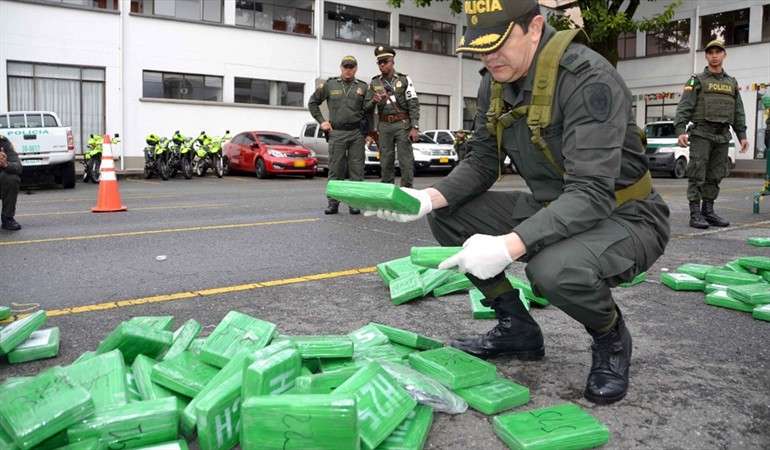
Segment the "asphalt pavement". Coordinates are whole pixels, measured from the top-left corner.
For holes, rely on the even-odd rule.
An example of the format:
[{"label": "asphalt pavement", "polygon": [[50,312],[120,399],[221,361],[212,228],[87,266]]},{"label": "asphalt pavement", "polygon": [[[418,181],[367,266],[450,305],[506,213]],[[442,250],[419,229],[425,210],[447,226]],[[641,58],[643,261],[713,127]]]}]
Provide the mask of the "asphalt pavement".
[{"label": "asphalt pavement", "polygon": [[[495,322],[472,319],[466,294],[420,300],[396,307],[390,303],[387,289],[372,270],[377,263],[408,255],[412,246],[436,245],[425,222],[395,224],[349,214],[345,206],[337,216],[323,215],[325,178],[258,180],[252,176],[231,176],[220,180],[212,176],[201,179],[168,181],[133,179],[120,180],[120,189],[127,213],[92,214],[98,186],[79,183],[74,190],[43,188],[20,193],[17,218],[24,228],[17,233],[0,232],[0,304],[16,304],[15,309],[42,308],[52,313],[47,324],[61,328],[61,352],[55,359],[16,365],[0,360],[0,382],[10,376],[30,375],[50,366],[68,364],[84,351],[92,350],[113,327],[132,316],[173,314],[176,326],[193,317],[210,332],[228,311],[237,310],[273,322],[283,334],[342,334],[373,321],[409,329],[444,341],[456,335],[484,332]],[[553,306],[532,311],[545,333],[546,358],[538,362],[493,359],[501,374],[530,388],[531,402],[517,411],[569,402],[577,403],[607,425],[612,435],[607,449],[770,449],[770,323],[752,319],[751,315],[705,305],[702,293],[673,292],[659,283],[660,272],[687,262],[722,264],[743,255],[770,255],[770,250],[744,244],[749,236],[770,236],[770,199],[763,201],[761,214],[752,214],[752,193],[761,188],[761,179],[724,179],[716,210],[733,223],[729,228],[700,231],[687,227],[686,181],[657,178],[654,185],[669,203],[672,214],[672,238],[664,256],[648,271],[648,281],[632,288],[613,290],[635,341],[630,390],[626,398],[613,406],[595,406],[581,397],[590,362],[589,337],[583,328]],[[505,445],[494,435],[490,418],[471,410],[457,417],[437,413],[425,449],[505,449]],[[493,189],[527,189],[520,177],[507,174]],[[436,176],[419,176],[415,186],[425,188],[437,180]],[[510,272],[523,277],[523,265],[515,263]]]}]

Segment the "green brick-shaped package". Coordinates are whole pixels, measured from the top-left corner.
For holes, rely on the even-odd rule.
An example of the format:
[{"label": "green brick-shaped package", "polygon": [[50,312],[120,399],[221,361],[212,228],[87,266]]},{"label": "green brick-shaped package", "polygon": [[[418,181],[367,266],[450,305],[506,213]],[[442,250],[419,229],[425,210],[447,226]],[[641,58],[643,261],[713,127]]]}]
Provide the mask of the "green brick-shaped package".
[{"label": "green brick-shaped package", "polygon": [[433,296],[438,297],[450,294],[467,290],[473,287],[473,285],[466,275],[461,273],[454,273],[446,282],[433,290]]},{"label": "green brick-shaped package", "polygon": [[706,264],[690,263],[686,263],[676,268],[675,273],[682,273],[691,275],[697,279],[704,280],[707,272],[716,268],[716,266]]},{"label": "green brick-shaped package", "polygon": [[306,375],[302,375],[296,378],[295,383],[296,389],[296,393],[301,394],[329,394],[346,381],[360,369],[356,366],[341,368],[335,371]]},{"label": "green brick-shaped package", "polygon": [[726,285],[710,283],[706,285],[704,289],[704,293],[709,294],[716,291],[726,291],[728,287],[727,285]]},{"label": "green brick-shaped package", "polygon": [[219,367],[224,367],[230,359],[239,351],[246,349],[253,351],[263,348],[270,342],[276,329],[274,324],[247,315],[236,311],[230,311],[222,320],[208,337],[201,351],[201,357],[204,362]]},{"label": "green brick-shaped package", "polygon": [[747,244],[757,247],[770,247],[770,238],[766,237],[751,237],[746,240]]},{"label": "green brick-shaped package", "polygon": [[747,257],[742,257],[737,259],[737,262],[743,267],[749,269],[761,270],[765,271],[770,270],[770,257],[758,256],[749,256]]},{"label": "green brick-shaped package", "polygon": [[78,356],[72,363],[72,364],[76,364],[93,358],[97,356],[97,353],[94,351],[87,351]]},{"label": "green brick-shaped package", "polygon": [[496,319],[496,312],[491,308],[483,305],[480,301],[484,299],[484,295],[479,290],[474,288],[469,293],[469,297],[471,306],[472,316],[475,319]]},{"label": "green brick-shaped package", "polygon": [[707,272],[705,280],[709,283],[725,284],[731,286],[757,283],[762,281],[762,277],[758,275],[736,272],[726,269],[715,269]]},{"label": "green brick-shaped package", "polygon": [[303,359],[322,358],[348,358],[353,356],[353,342],[351,338],[345,335],[329,335],[325,336],[292,336],[288,338],[299,351],[300,355]]},{"label": "green brick-shaped package", "polygon": [[138,450],[189,450],[186,440],[179,440],[177,441],[169,442],[160,444],[156,444],[139,448]]},{"label": "green brick-shaped package", "polygon": [[431,427],[433,419],[433,410],[428,406],[422,405],[418,405],[415,409],[411,411],[407,417],[375,450],[422,450]]},{"label": "green brick-shaped package", "polygon": [[352,207],[367,210],[374,210],[383,209],[406,214],[418,214],[420,207],[420,201],[403,191],[399,187],[389,183],[362,182],[354,181],[331,180],[327,183],[326,196],[343,202]]},{"label": "green brick-shaped package", "polygon": [[512,449],[542,450],[549,449],[570,449],[574,450],[594,448],[609,442],[609,429],[575,404],[567,403],[561,405],[524,412],[504,414],[493,418],[493,427],[496,435]]},{"label": "green brick-shaped package", "polygon": [[764,305],[760,305],[753,308],[752,315],[754,318],[759,320],[770,321],[770,304],[766,304]]},{"label": "green brick-shaped package", "polygon": [[527,281],[512,275],[508,274],[505,276],[513,288],[519,289],[530,302],[536,305],[544,307],[550,304],[548,300],[542,297],[535,295],[530,283]]},{"label": "green brick-shaped package", "polygon": [[137,355],[132,366],[132,371],[139,394],[142,400],[150,400],[177,396],[173,392],[153,382],[151,376],[153,367],[157,362],[150,358],[143,355]]},{"label": "green brick-shaped package", "polygon": [[391,275],[387,270],[385,261],[384,263],[380,263],[376,265],[376,271],[378,275],[387,287],[392,281],[392,280],[396,278]]},{"label": "green brick-shaped package", "polygon": [[770,284],[763,282],[759,283],[733,286],[729,286],[727,290],[729,296],[737,300],[753,305],[765,304],[770,303]]},{"label": "green brick-shaped package", "polygon": [[523,405],[529,402],[529,389],[510,380],[503,378],[497,378],[493,382],[462,389],[456,391],[472,408],[485,414],[490,415],[496,414],[504,410]]},{"label": "green brick-shaped package", "polygon": [[745,267],[737,260],[733,260],[725,264],[723,268],[734,272],[754,274],[757,271],[754,269],[749,269]]},{"label": "green brick-shaped package", "polygon": [[143,354],[149,357],[155,358],[164,352],[171,346],[173,339],[173,334],[168,331],[158,329],[151,327],[133,324],[128,322],[123,322],[117,327],[101,342],[97,348],[97,353],[100,354],[116,349],[120,350],[127,364],[132,364],[135,357],[139,354]]},{"label": "green brick-shaped package", "polygon": [[10,307],[4,306],[0,306],[0,320],[4,320],[10,317],[11,315],[11,311]]},{"label": "green brick-shaped package", "polygon": [[257,360],[245,369],[243,377],[242,394],[243,399],[253,396],[266,395],[279,395],[285,393],[295,385],[295,380],[299,375],[301,367],[301,359],[298,350],[290,348],[264,359]]},{"label": "green brick-shaped package", "polygon": [[354,396],[356,400],[360,434],[362,440],[366,447],[374,449],[391,434],[416,406],[416,402],[377,362],[373,362],[352,376],[332,393],[336,396],[348,394]]},{"label": "green brick-shaped package", "polygon": [[73,381],[62,369],[55,367],[21,383],[9,387],[5,385],[0,387],[0,425],[19,448],[26,450],[31,448],[93,414],[94,406],[88,391]]},{"label": "green brick-shaped package", "polygon": [[219,369],[205,363],[196,356],[189,352],[185,351],[175,357],[165,360],[154,365],[151,376],[152,381],[172,391],[188,397],[194,397],[203,389],[219,370]]},{"label": "green brick-shaped package", "polygon": [[362,349],[356,352],[353,359],[363,359],[374,360],[401,361],[416,350],[410,347],[402,346],[395,344],[388,343],[383,345],[370,347]]},{"label": "green brick-shaped package", "polygon": [[423,296],[427,296],[435,289],[446,283],[457,272],[450,270],[429,269],[420,275],[423,287],[422,294]]},{"label": "green brick-shaped package", "polygon": [[399,305],[415,299],[423,297],[424,287],[421,275],[417,273],[405,275],[393,280],[389,286],[390,296],[391,300],[394,305]]},{"label": "green brick-shaped package", "polygon": [[242,407],[241,449],[273,450],[296,449],[331,450],[359,450],[360,446],[358,428],[358,419],[356,401],[351,395],[283,395],[252,397],[245,400]]},{"label": "green brick-shaped package", "polygon": [[348,335],[352,340],[354,344],[354,352],[366,348],[390,343],[388,337],[373,324],[368,324],[364,326],[348,334]]},{"label": "green brick-shaped package", "polygon": [[621,283],[620,282],[619,287],[626,288],[628,288],[639,284],[645,281],[647,277],[647,273],[646,272],[642,272],[637,275],[631,280],[627,282]]},{"label": "green brick-shaped package", "polygon": [[7,358],[10,363],[18,363],[53,357],[57,356],[59,351],[59,327],[54,327],[33,332],[27,340],[8,353]]},{"label": "green brick-shaped package", "polygon": [[127,384],[128,398],[129,402],[134,402],[143,400],[143,399],[138,389],[135,378],[131,369],[132,368],[128,368],[126,373],[127,377]]},{"label": "green brick-shaped package", "polygon": [[411,258],[407,256],[389,261],[383,263],[386,271],[391,279],[401,278],[400,277],[417,273],[422,273],[427,269],[424,267],[412,264]]},{"label": "green brick-shaped package", "polygon": [[69,442],[67,435],[67,430],[65,429],[35,446],[33,450],[58,450],[62,447],[67,446]]},{"label": "green brick-shaped package", "polygon": [[67,374],[73,381],[86,389],[92,396],[95,409],[98,412],[128,403],[127,369],[122,356],[118,349],[69,366],[64,368]]},{"label": "green brick-shaped package", "polygon": [[753,305],[748,304],[730,297],[726,290],[719,290],[706,294],[705,303],[710,305],[746,312],[751,312],[753,308]]},{"label": "green brick-shaped package", "polygon": [[131,318],[128,322],[132,324],[146,327],[153,328],[160,330],[170,330],[174,317],[170,315],[164,316],[139,316]]},{"label": "green brick-shaped package", "polygon": [[15,444],[13,440],[4,430],[0,425],[0,449],[9,450],[19,450],[19,447]]},{"label": "green brick-shaped package", "polygon": [[102,411],[80,423],[70,427],[67,432],[70,443],[96,438],[100,441],[100,449],[112,449],[133,448],[171,441],[177,439],[178,434],[179,412],[176,399],[172,398],[140,401]]},{"label": "green brick-shaped package", "polygon": [[206,340],[206,338],[200,338],[200,337],[192,340],[192,341],[188,347],[187,350],[196,355],[200,356],[201,352]]},{"label": "green brick-shaped package", "polygon": [[661,274],[660,279],[663,284],[676,291],[703,291],[705,287],[705,282],[689,274],[681,273],[671,273],[665,272]]},{"label": "green brick-shaped package", "polygon": [[45,324],[47,317],[43,309],[21,319],[17,320],[0,330],[0,355],[8,353],[28,339],[31,334]]},{"label": "green brick-shaped package", "polygon": [[190,319],[173,333],[173,343],[169,349],[163,357],[164,360],[173,358],[185,351],[200,332],[202,328],[199,322],[193,319]]},{"label": "green brick-shaped package", "polygon": [[450,247],[435,246],[433,247],[412,247],[410,253],[411,262],[416,265],[431,268],[438,268],[439,264],[448,258],[455,255],[464,248],[460,246]]},{"label": "green brick-shaped package", "polygon": [[239,443],[239,432],[241,425],[241,397],[243,374],[239,373],[233,375],[214,389],[206,393],[197,403],[195,407],[199,446],[201,450],[227,450]]},{"label": "green brick-shaped package", "polygon": [[413,332],[386,325],[375,323],[371,323],[387,336],[392,343],[402,345],[421,350],[437,348],[441,347],[445,344],[441,342]]},{"label": "green brick-shaped package", "polygon": [[456,390],[494,381],[497,376],[496,367],[492,364],[452,347],[443,347],[441,348],[415,353],[409,355],[409,362],[411,366],[420,372],[433,378],[451,389]]}]

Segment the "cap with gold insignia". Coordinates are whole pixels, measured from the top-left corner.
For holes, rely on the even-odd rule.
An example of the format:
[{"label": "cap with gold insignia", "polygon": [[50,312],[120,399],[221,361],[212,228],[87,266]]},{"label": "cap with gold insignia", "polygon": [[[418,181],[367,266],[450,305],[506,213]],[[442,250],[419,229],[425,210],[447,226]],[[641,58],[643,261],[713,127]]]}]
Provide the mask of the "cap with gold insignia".
[{"label": "cap with gold insignia", "polygon": [[348,55],[342,58],[341,62],[341,66],[348,65],[357,65],[357,60],[354,56]]},{"label": "cap with gold insignia", "polygon": [[704,51],[708,51],[711,48],[715,48],[713,47],[719,48],[724,51],[726,50],[723,41],[718,39],[714,39],[709,42],[708,43],[704,49]]},{"label": "cap with gold insignia", "polygon": [[466,0],[464,4],[464,11],[467,16],[467,31],[461,38],[456,52],[487,53],[497,50],[510,34],[513,26],[539,6],[537,0]]},{"label": "cap with gold insignia", "polygon": [[378,60],[390,57],[394,57],[396,53],[392,47],[385,45],[387,46],[379,46],[374,49],[374,54]]}]

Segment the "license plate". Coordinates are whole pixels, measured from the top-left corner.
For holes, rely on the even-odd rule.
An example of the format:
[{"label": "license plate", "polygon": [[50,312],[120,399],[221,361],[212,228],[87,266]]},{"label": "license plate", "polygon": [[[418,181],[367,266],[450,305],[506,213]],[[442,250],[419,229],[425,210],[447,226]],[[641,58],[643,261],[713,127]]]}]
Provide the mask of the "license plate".
[{"label": "license plate", "polygon": [[302,168],[306,167],[306,162],[304,161],[294,161],[294,167],[297,168]]},{"label": "license plate", "polygon": [[25,159],[21,161],[23,166],[35,166],[44,164],[44,160],[40,159]]},{"label": "license plate", "polygon": [[444,164],[449,162],[449,159],[446,157],[441,157],[439,160],[440,163]]}]

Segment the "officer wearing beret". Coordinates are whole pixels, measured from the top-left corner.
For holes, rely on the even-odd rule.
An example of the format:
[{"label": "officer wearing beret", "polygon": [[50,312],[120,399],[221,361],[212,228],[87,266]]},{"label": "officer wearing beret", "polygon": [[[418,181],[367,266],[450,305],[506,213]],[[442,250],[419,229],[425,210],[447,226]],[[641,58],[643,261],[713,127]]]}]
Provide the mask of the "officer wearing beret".
[{"label": "officer wearing beret", "polygon": [[[404,223],[427,216],[431,231],[442,246],[464,246],[460,252],[441,263],[440,269],[455,268],[464,273],[485,296],[484,304],[494,309],[499,323],[484,335],[454,339],[450,344],[479,357],[505,355],[524,360],[541,360],[545,352],[542,331],[524,306],[503,272],[514,260],[526,262],[526,273],[535,293],[544,297],[582,325],[593,339],[591,367],[584,392],[586,399],[599,404],[610,404],[626,396],[633,341],[610,289],[649,268],[664,251],[669,238],[669,209],[660,195],[653,190],[639,130],[631,111],[631,93],[613,66],[601,56],[577,41],[579,30],[556,31],[547,25],[536,0],[467,0],[464,5],[469,25],[457,51],[481,54],[483,66],[474,135],[468,142],[469,156],[430,189],[406,191],[421,202],[417,215],[385,210],[365,213]],[[531,191],[489,191],[501,174],[501,163],[508,155]]]},{"label": "officer wearing beret", "polygon": [[14,218],[22,171],[22,165],[12,143],[4,136],[0,134],[0,199],[2,202],[2,213],[0,216],[2,229],[13,231],[21,230],[21,225]]},{"label": "officer wearing beret", "polygon": [[376,106],[379,116],[378,128],[381,157],[381,181],[387,183],[394,183],[395,158],[397,153],[401,174],[401,186],[411,187],[413,183],[414,167],[414,157],[411,143],[419,139],[419,103],[416,91],[410,78],[406,75],[395,71],[394,64],[395,50],[388,46],[378,46],[374,51],[381,74],[372,78],[366,98],[366,111],[372,111]]},{"label": "officer wearing beret", "polygon": [[[693,74],[686,84],[676,112],[675,125],[679,146],[686,147],[689,143],[688,183],[687,196],[690,208],[690,227],[704,229],[710,226],[723,227],[729,226],[729,222],[715,213],[714,203],[719,193],[719,184],[728,171],[728,148],[731,137],[729,128],[732,126],[741,144],[740,153],[746,152],[748,148],[744,109],[736,79],[726,74],[723,68],[726,52],[723,41],[713,40],[706,45],[705,56],[708,64],[703,72]],[[687,126],[690,121],[694,122],[688,133]]]},{"label": "officer wearing beret", "polygon": [[[328,138],[330,162],[329,167],[328,180],[345,180],[347,173],[352,181],[360,181],[364,180],[365,150],[364,136],[367,126],[365,121],[364,102],[367,89],[367,83],[355,78],[357,70],[357,59],[352,56],[345,56],[341,62],[341,76],[329,78],[325,83],[318,87],[311,97],[308,105],[310,112]],[[325,214],[338,214],[339,201],[329,198]],[[329,119],[324,118],[319,106],[326,100],[329,111]],[[360,214],[360,209],[349,207],[350,214]]]}]

